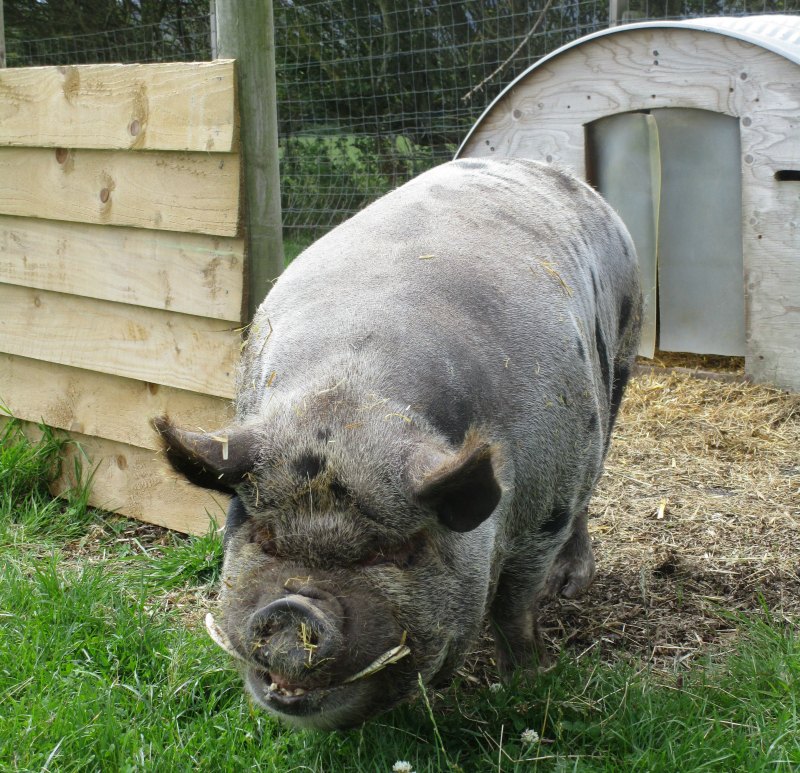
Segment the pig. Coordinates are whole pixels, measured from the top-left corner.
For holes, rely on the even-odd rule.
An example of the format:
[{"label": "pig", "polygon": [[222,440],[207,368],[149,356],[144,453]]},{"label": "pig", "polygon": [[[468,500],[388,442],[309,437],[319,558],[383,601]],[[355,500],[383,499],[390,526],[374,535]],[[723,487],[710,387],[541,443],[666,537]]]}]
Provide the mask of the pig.
[{"label": "pig", "polygon": [[586,515],[637,348],[642,313],[637,261],[630,237],[618,216],[590,187],[557,168],[527,160],[467,159],[441,164],[378,200],[307,248],[281,275],[256,313],[240,359],[233,425],[207,433],[178,428],[165,416],[155,420],[168,462],[192,483],[232,496],[224,529],[224,558],[218,616],[206,618],[212,638],[239,661],[247,688],[258,705],[294,726],[322,729],[353,727],[413,696],[422,685],[445,685],[474,645],[488,616],[496,643],[496,661],[503,676],[520,667],[531,669],[545,656],[537,625],[539,601],[553,592],[573,596],[589,585],[595,572]]}]

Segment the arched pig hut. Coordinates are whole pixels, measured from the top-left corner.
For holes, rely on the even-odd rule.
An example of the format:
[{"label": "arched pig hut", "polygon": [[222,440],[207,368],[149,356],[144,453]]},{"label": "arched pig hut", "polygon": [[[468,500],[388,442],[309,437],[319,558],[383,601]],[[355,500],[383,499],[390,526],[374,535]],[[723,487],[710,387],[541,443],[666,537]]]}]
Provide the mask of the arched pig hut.
[{"label": "arched pig hut", "polygon": [[620,213],[631,231],[639,252],[647,305],[642,354],[651,355],[654,349],[746,356],[746,370],[752,378],[800,391],[800,16],[770,16],[713,18],[630,24],[586,36],[544,57],[509,85],[482,115],[458,151],[458,157],[526,157],[566,167],[597,187]]}]

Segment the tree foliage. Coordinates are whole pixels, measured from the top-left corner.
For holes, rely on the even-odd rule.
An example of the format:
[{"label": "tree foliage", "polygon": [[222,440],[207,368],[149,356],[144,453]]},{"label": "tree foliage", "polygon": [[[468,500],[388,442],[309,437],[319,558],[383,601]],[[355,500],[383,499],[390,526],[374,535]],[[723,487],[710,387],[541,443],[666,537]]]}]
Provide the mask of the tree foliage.
[{"label": "tree foliage", "polygon": [[[281,121],[284,130],[295,131],[311,124],[342,123],[372,132],[379,122],[383,132],[408,134],[411,130],[415,142],[454,142],[487,99],[485,87],[468,96],[471,87],[488,80],[489,91],[494,91],[534,60],[562,42],[605,24],[606,4],[591,2],[553,3],[541,20],[543,0],[397,0],[277,0],[275,7],[279,78],[283,106]],[[487,77],[509,58],[537,21],[540,34],[529,37],[518,53],[495,77]]]},{"label": "tree foliage", "polygon": [[[201,58],[209,57],[208,24],[209,0],[3,0],[9,66],[21,65],[90,63],[110,61],[148,61]],[[196,57],[198,39],[201,35],[204,56]]]},{"label": "tree foliage", "polygon": [[145,24],[157,23],[168,18],[193,17],[208,13],[210,0],[3,0],[6,28],[22,31],[26,39],[47,38],[70,35],[98,33]]}]

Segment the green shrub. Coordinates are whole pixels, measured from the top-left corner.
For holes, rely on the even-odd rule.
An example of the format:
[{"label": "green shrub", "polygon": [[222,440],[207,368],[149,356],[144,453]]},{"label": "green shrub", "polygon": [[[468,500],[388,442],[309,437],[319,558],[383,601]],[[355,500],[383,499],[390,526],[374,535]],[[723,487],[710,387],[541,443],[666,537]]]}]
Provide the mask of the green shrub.
[{"label": "green shrub", "polygon": [[436,158],[432,149],[421,146],[402,136],[379,136],[330,134],[292,135],[281,142],[281,185],[284,228],[296,235],[298,231],[318,236],[344,220],[383,194],[446,158]]}]

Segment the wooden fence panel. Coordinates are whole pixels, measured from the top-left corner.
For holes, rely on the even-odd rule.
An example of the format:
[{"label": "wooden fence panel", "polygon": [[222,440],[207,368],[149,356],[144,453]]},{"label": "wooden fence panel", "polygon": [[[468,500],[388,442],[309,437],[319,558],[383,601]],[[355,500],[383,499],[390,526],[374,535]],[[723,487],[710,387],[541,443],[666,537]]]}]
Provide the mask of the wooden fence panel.
[{"label": "wooden fence panel", "polygon": [[0,214],[95,224],[118,225],[236,237],[239,229],[239,210],[230,204],[239,200],[239,157],[231,154],[199,153],[129,152],[0,147]]},{"label": "wooden fence panel", "polygon": [[208,513],[221,521],[226,501],[177,479],[166,467],[149,420],[165,412],[189,428],[216,429],[230,421],[235,367],[240,347],[247,258],[240,228],[240,164],[232,63],[190,64],[40,68],[0,71],[0,400],[33,436],[39,421],[68,432],[80,444],[69,451],[93,471],[91,504],[182,531],[202,532],[209,526]]},{"label": "wooden fence panel", "polygon": [[[91,473],[91,504],[102,509],[187,533],[200,534],[208,530],[212,519],[219,525],[224,524],[228,498],[221,494],[209,492],[194,486],[170,472],[157,454],[150,450],[71,432],[73,443],[65,449],[62,476],[53,487],[54,493],[60,493],[75,483],[75,460],[79,462],[84,479]],[[23,431],[33,442],[42,435],[36,424],[23,423]],[[0,430],[9,419],[0,415]]]},{"label": "wooden fence panel", "polygon": [[98,226],[25,218],[0,216],[0,282],[191,314],[202,312],[203,316],[237,322],[241,321],[244,262],[244,241],[239,238],[228,238],[172,232],[158,232],[122,227]]},{"label": "wooden fence panel", "polygon": [[232,419],[232,403],[226,399],[132,379],[6,354],[0,354],[0,396],[4,406],[13,416],[31,422],[154,450],[160,449],[157,436],[150,424],[151,417],[167,414],[181,425],[194,430],[213,430],[226,426]]},{"label": "wooden fence panel", "polygon": [[77,66],[0,69],[0,145],[11,146],[228,152],[235,151],[237,139],[234,91],[234,61],[219,60],[214,62],[131,65],[109,64]]},{"label": "wooden fence panel", "polygon": [[227,322],[9,285],[4,285],[0,323],[1,348],[7,353],[126,377],[229,398],[233,396],[233,376],[240,334]]}]

